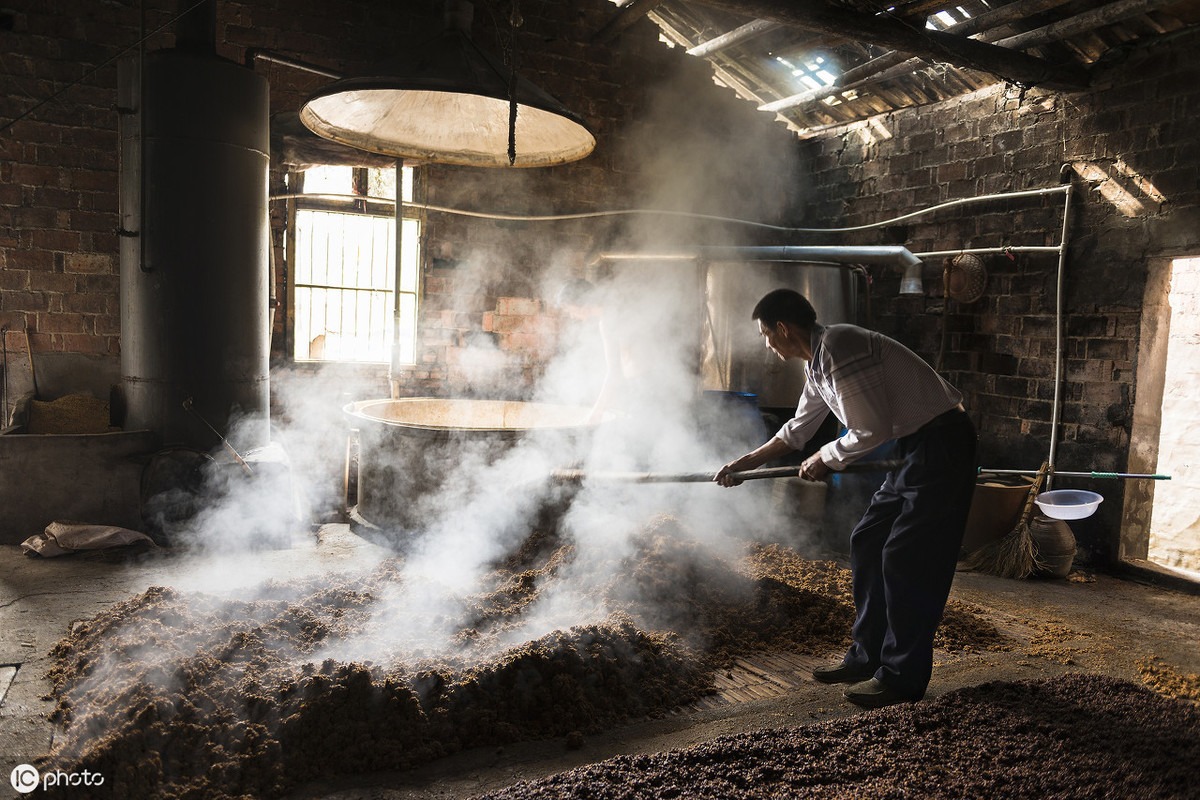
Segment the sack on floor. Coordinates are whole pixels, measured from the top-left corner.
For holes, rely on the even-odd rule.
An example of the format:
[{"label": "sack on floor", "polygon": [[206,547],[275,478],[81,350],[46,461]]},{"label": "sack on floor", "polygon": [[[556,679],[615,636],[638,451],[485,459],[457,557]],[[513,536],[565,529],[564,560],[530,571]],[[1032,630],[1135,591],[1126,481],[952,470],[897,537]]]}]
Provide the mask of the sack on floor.
[{"label": "sack on floor", "polygon": [[99,550],[126,546],[140,543],[155,544],[150,537],[137,531],[116,526],[90,524],[66,521],[54,521],[47,526],[44,532],[28,538],[21,545],[27,554],[48,557],[53,557],[86,550]]}]

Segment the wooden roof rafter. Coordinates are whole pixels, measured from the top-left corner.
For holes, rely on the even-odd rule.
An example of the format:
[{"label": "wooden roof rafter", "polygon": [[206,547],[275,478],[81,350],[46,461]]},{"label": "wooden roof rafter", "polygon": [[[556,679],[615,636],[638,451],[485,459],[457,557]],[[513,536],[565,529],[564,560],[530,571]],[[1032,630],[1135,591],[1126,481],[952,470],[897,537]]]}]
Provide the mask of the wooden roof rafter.
[{"label": "wooden roof rafter", "polygon": [[[1070,65],[1056,65],[1008,48],[921,27],[909,22],[885,15],[866,15],[820,0],[797,2],[786,0],[692,0],[698,3],[827,34],[872,42],[924,58],[988,72],[1010,82],[1075,90],[1087,87],[1087,75],[1083,69]],[[1130,0],[1134,2],[1154,2],[1162,0]]]},{"label": "wooden roof rafter", "polygon": [[[1089,68],[1100,59],[1147,39],[1165,35],[1200,23],[1200,3],[1190,0],[626,0],[619,4],[628,16],[635,7],[657,24],[665,40],[708,62],[717,81],[777,117],[802,135],[817,135],[823,128],[976,91],[1000,81],[1068,90],[1086,85]],[[818,54],[833,62],[834,83],[797,92],[801,80],[827,81],[830,77],[804,71],[806,61]]]}]

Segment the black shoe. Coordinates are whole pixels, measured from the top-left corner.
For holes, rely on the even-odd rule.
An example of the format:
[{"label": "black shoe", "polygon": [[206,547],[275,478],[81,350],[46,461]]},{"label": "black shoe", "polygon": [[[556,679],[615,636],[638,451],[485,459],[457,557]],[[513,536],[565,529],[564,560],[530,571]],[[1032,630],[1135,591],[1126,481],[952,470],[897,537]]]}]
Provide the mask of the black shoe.
[{"label": "black shoe", "polygon": [[849,664],[842,662],[837,664],[818,667],[812,671],[812,676],[819,682],[832,684],[837,683],[857,683],[871,678],[874,674],[876,668]]},{"label": "black shoe", "polygon": [[870,679],[853,685],[844,690],[844,697],[851,702],[862,707],[872,709],[903,703],[917,702],[923,697],[923,693],[919,694],[907,693],[890,687],[875,678]]}]

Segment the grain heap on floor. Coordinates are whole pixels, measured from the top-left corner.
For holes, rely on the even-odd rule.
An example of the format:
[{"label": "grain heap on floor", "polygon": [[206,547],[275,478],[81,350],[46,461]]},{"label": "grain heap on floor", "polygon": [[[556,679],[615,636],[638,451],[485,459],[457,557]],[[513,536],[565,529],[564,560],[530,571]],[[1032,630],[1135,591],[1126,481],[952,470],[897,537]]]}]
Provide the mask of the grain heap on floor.
[{"label": "grain heap on floor", "polygon": [[[111,797],[192,798],[273,797],[309,780],[341,774],[411,768],[461,749],[537,738],[570,737],[669,712],[711,691],[714,669],[740,655],[774,648],[822,655],[845,647],[852,618],[848,572],[833,562],[807,561],[782,546],[751,546],[743,559],[728,559],[689,539],[669,517],[650,523],[629,554],[604,567],[611,579],[597,588],[608,615],[505,648],[539,598],[562,583],[576,554],[572,547],[536,536],[462,604],[461,619],[449,620],[454,655],[390,654],[377,662],[342,662],[319,658],[324,646],[349,638],[367,626],[386,592],[405,581],[402,562],[390,559],[371,573],[273,585],[262,600],[242,601],[154,588],[76,626],[54,651],[53,683],[61,732],[44,767],[67,771],[90,770],[105,775],[104,789]],[[939,645],[950,649],[999,647],[999,633],[966,607],[950,608]]]},{"label": "grain heap on floor", "polygon": [[1148,798],[1182,800],[1196,798],[1195,765],[1200,762],[1200,708],[1186,701],[1166,698],[1131,683],[1107,677],[1075,674],[1041,681],[993,682],[954,691],[920,704],[897,706],[830,722],[723,737],[694,747],[646,756],[622,756],[481,796],[478,800],[628,800],[651,797],[683,797],[692,800],[737,800],[776,797],[800,797],[827,800],[918,797],[931,799],[1004,798],[1011,800],[1076,800],[1080,798]]}]

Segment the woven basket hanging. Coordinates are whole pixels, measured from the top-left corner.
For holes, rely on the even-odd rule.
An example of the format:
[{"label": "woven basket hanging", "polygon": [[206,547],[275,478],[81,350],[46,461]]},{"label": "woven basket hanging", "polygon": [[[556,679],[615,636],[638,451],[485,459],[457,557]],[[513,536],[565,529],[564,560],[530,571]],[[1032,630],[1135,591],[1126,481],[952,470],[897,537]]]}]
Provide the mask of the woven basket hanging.
[{"label": "woven basket hanging", "polygon": [[981,298],[987,286],[987,271],[981,258],[974,254],[962,253],[954,257],[946,259],[944,263],[944,289],[947,296],[961,303],[972,303]]}]

